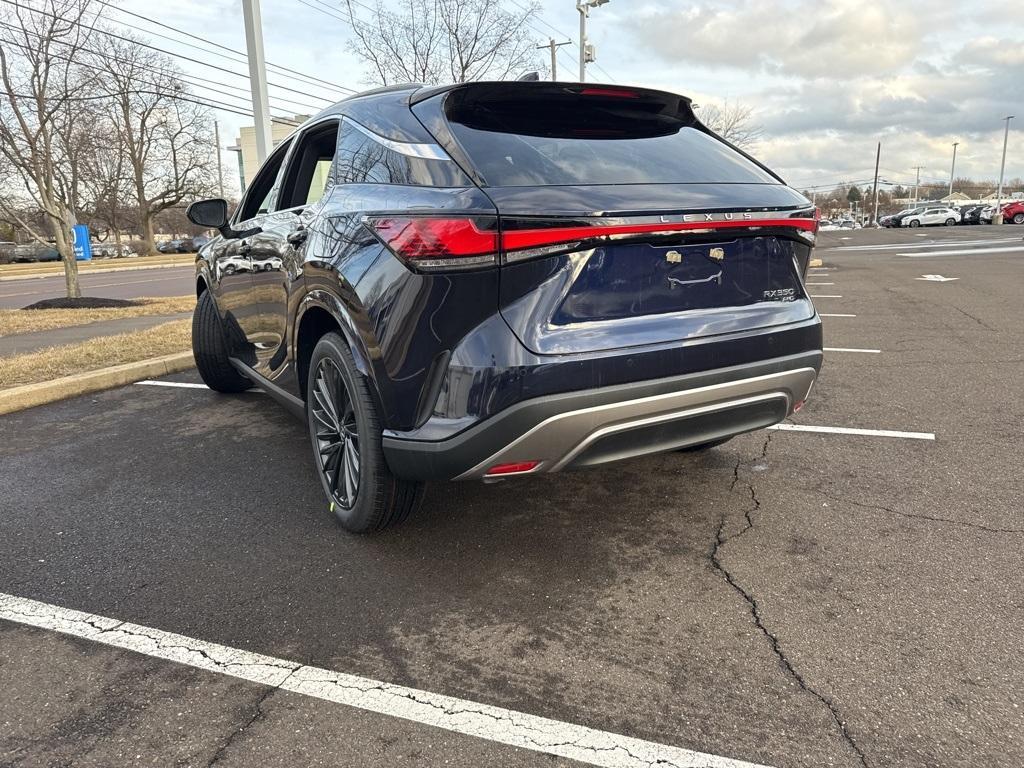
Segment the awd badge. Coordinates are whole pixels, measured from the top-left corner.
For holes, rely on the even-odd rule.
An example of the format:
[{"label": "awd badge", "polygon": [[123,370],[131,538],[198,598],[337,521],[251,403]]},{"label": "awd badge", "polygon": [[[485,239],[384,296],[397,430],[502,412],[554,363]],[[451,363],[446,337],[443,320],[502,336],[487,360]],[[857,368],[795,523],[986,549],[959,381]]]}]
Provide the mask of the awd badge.
[{"label": "awd badge", "polygon": [[724,260],[725,256],[724,249],[719,247],[715,247],[710,249],[709,254],[708,253],[710,259],[720,262]]},{"label": "awd badge", "polygon": [[666,253],[665,258],[668,263],[680,263],[682,260],[682,254],[675,250],[671,250]]}]

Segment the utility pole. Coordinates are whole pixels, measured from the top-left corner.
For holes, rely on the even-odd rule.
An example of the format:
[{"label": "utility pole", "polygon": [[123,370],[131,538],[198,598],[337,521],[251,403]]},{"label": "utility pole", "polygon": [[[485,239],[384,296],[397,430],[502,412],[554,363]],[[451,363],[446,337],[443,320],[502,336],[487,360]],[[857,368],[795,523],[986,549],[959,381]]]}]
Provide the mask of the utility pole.
[{"label": "utility pole", "polygon": [[219,121],[215,121],[215,131],[216,153],[218,184],[219,193],[221,198],[225,197],[224,191],[222,167],[221,148],[221,144],[219,136]]},{"label": "utility pole", "polygon": [[595,60],[593,47],[588,43],[586,33],[586,23],[590,9],[604,5],[611,0],[576,0],[576,8],[580,14],[579,55],[579,79],[581,83],[585,82],[586,68],[586,64]]},{"label": "utility pole", "polygon": [[254,116],[257,157],[258,163],[263,163],[272,147],[272,137],[263,42],[260,6],[259,0],[241,0],[242,3],[251,89],[252,111]]},{"label": "utility pole", "polygon": [[572,41],[557,43],[553,38],[549,38],[549,43],[545,45],[536,46],[537,49],[550,49],[551,67],[551,78],[553,82],[557,80],[557,48],[566,45],[570,45]]},{"label": "utility pole", "polygon": [[957,149],[959,142],[955,142],[952,144],[953,150],[949,190],[949,195],[952,195],[953,191],[953,185],[956,159]]},{"label": "utility pole", "polygon": [[923,168],[920,166],[915,167],[916,173],[916,177],[914,197],[914,201],[915,205],[918,203],[919,199],[920,170]]},{"label": "utility pole", "polygon": [[1004,140],[997,195],[996,211],[993,217],[993,224],[997,223],[996,217],[998,216],[998,223],[1002,223],[1002,215],[1001,198],[1003,187],[1006,154],[1010,121],[1015,117],[1011,115],[1004,118],[1006,125],[1004,131]]},{"label": "utility pole", "polygon": [[873,188],[874,210],[872,223],[877,224],[878,218],[878,181],[880,158],[881,143],[878,142],[876,153],[876,159]]}]

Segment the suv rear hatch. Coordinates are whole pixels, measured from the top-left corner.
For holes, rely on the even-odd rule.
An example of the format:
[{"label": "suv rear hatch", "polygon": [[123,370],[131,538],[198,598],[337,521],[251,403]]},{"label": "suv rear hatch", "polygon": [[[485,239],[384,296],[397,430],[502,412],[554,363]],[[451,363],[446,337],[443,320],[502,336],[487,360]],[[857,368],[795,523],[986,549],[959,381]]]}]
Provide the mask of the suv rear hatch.
[{"label": "suv rear hatch", "polygon": [[815,314],[801,282],[817,227],[812,205],[756,161],[709,132],[694,116],[688,98],[662,92],[618,87],[538,83],[474,83],[432,95],[434,117],[428,101],[413,108],[494,202],[499,215],[501,259],[500,302],[503,317],[526,347],[537,354],[567,354],[679,341],[806,320]]}]

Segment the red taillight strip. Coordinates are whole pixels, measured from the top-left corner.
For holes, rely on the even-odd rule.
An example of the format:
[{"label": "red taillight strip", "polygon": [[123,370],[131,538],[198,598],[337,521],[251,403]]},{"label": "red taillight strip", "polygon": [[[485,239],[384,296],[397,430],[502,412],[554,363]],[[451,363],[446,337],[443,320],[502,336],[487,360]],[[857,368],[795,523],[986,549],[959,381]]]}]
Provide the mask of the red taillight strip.
[{"label": "red taillight strip", "polygon": [[618,235],[671,233],[682,231],[708,231],[744,228],[788,228],[813,232],[818,229],[818,222],[810,218],[779,218],[730,221],[663,223],[623,225],[601,225],[589,227],[573,227],[508,230],[503,232],[501,240],[504,251],[510,251]]}]

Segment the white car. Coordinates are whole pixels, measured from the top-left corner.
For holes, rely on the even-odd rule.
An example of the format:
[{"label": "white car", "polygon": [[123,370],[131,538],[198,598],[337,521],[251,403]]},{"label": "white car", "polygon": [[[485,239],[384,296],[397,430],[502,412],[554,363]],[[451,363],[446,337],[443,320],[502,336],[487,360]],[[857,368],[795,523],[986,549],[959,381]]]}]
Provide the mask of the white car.
[{"label": "white car", "polygon": [[904,227],[916,227],[938,225],[953,226],[959,223],[961,216],[957,210],[942,206],[926,207],[911,215],[904,217],[900,225]]}]

